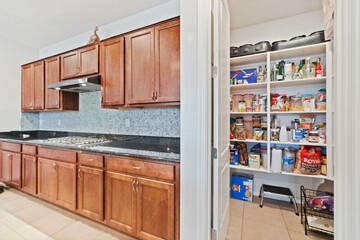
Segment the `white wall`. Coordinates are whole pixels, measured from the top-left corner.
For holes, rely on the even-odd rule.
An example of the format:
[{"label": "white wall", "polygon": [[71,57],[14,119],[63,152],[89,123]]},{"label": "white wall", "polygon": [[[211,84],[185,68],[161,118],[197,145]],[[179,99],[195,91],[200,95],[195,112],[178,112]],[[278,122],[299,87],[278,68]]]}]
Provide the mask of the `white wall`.
[{"label": "white wall", "polygon": [[323,18],[323,10],[316,10],[318,11],[309,12],[304,14],[292,16],[293,17],[284,18],[264,23],[237,29],[232,29],[231,34],[231,46],[239,46],[245,44],[254,44],[261,41],[268,41],[271,43],[278,40],[288,40],[293,37],[300,35],[309,35],[310,33],[324,29]]},{"label": "white wall", "polygon": [[20,129],[21,111],[21,65],[27,62],[33,61],[34,59],[38,58],[39,53],[37,49],[18,44],[10,40],[0,37],[0,71],[1,75],[0,82],[1,85],[0,90],[0,111],[1,115],[0,120],[0,131],[3,131]]},{"label": "white wall", "polygon": [[[128,17],[99,27],[98,34],[101,40],[114,36],[149,25],[180,15],[180,0],[173,0],[168,2],[147,10]],[[78,47],[86,45],[86,44],[93,32],[89,31],[49,46],[44,48],[40,49],[40,58],[46,57],[70,50]]]}]

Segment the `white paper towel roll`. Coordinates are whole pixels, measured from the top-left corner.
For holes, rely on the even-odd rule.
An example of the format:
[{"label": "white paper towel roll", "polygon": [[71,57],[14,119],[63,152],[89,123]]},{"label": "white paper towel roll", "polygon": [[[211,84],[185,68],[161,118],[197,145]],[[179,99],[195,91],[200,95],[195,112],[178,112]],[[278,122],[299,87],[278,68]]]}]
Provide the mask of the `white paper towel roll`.
[{"label": "white paper towel roll", "polygon": [[280,149],[274,149],[276,148],[272,149],[272,158],[271,167],[271,171],[274,172],[278,173],[282,171],[282,150]]}]

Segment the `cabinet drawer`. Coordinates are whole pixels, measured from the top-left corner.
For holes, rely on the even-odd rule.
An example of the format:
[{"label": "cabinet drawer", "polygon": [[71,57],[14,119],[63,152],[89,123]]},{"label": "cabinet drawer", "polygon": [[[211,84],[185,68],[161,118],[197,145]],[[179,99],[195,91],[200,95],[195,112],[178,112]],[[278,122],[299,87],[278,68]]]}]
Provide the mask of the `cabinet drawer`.
[{"label": "cabinet drawer", "polygon": [[22,147],[22,152],[23,154],[32,155],[36,155],[36,146],[24,145]]},{"label": "cabinet drawer", "polygon": [[83,153],[79,153],[78,155],[79,159],[79,163],[82,165],[84,165],[96,167],[102,168],[104,167],[103,156],[99,155],[89,154]]},{"label": "cabinet drawer", "polygon": [[21,144],[13,143],[5,142],[1,142],[1,149],[4,150],[15,152],[21,152]]},{"label": "cabinet drawer", "polygon": [[108,156],[106,159],[106,164],[107,170],[111,170],[116,171],[123,172],[140,175],[166,180],[173,181],[175,180],[175,166],[173,165],[162,164],[143,161],[139,160],[141,159],[126,157],[117,157]]},{"label": "cabinet drawer", "polygon": [[76,152],[74,151],[65,150],[57,149],[39,148],[38,149],[38,156],[41,157],[45,158],[50,159],[58,160],[71,163],[76,163]]}]

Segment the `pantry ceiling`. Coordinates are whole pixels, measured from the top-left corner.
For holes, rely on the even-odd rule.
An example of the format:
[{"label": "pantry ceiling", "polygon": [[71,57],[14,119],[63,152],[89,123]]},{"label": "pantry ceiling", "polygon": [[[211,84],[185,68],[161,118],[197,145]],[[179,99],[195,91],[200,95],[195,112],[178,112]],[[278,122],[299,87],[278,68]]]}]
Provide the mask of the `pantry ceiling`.
[{"label": "pantry ceiling", "polygon": [[13,1],[1,1],[0,6],[0,36],[4,37],[19,43],[36,48],[42,48],[68,38],[93,29],[95,25],[99,26],[125,18],[129,16],[172,0],[169,0],[107,0],[62,0],[58,1],[40,0],[17,0]]},{"label": "pantry ceiling", "polygon": [[279,19],[301,14],[322,9],[322,0],[252,0],[254,1],[246,0],[228,0],[230,10],[231,20],[231,29],[235,29],[245,27]]}]

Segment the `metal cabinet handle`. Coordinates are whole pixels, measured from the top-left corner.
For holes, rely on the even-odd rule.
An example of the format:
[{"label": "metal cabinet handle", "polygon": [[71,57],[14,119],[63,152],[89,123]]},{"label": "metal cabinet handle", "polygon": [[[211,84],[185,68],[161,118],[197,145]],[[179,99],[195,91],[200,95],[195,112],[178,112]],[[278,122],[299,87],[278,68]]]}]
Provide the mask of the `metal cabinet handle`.
[{"label": "metal cabinet handle", "polygon": [[152,100],[155,100],[155,92],[153,90],[152,95]]},{"label": "metal cabinet handle", "polygon": [[131,168],[139,170],[140,169],[142,168],[139,166],[134,166]]},{"label": "metal cabinet handle", "polygon": [[7,157],[10,159],[8,160],[12,160],[12,154],[7,154]]},{"label": "metal cabinet handle", "polygon": [[53,167],[55,170],[56,167],[56,163],[53,163]]},{"label": "metal cabinet handle", "polygon": [[140,191],[139,190],[139,181],[136,181],[136,192]]},{"label": "metal cabinet handle", "polygon": [[92,161],[95,159],[90,158],[88,159],[87,160],[91,162]]},{"label": "metal cabinet handle", "polygon": [[158,98],[158,94],[156,90],[155,92],[154,99],[156,100]]},{"label": "metal cabinet handle", "polygon": [[135,184],[136,180],[134,180],[132,184],[132,188],[134,192],[135,190]]},{"label": "metal cabinet handle", "polygon": [[78,178],[81,178],[80,171],[81,173],[81,169],[78,169]]}]

